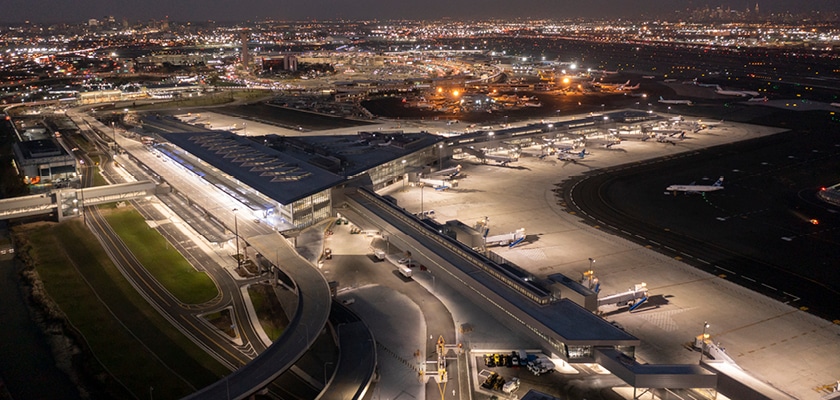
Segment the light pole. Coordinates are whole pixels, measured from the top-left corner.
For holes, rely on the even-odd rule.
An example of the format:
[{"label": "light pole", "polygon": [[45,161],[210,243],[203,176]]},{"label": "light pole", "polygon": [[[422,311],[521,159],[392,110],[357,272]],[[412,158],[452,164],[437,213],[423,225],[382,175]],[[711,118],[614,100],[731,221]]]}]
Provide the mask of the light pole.
[{"label": "light pole", "polygon": [[117,153],[117,140],[116,129],[114,121],[111,121],[112,131],[113,139],[114,143],[113,146],[114,154],[116,157]]},{"label": "light pole", "polygon": [[236,250],[237,269],[238,271],[241,267],[241,258],[239,248],[238,224],[237,216],[236,212],[239,210],[235,207],[232,211],[234,214],[235,236]]},{"label": "light pole", "polygon": [[423,196],[425,186],[423,182],[420,182],[421,194],[421,218],[425,217],[424,216],[424,194]]},{"label": "light pole", "polygon": [[707,336],[706,330],[711,326],[707,323],[709,322],[704,321],[703,330],[703,332],[701,338],[700,359],[700,363],[702,363],[703,356],[704,350],[705,352],[705,347]]},{"label": "light pole", "polygon": [[438,148],[439,158],[439,169],[443,169],[442,160],[443,144],[439,144]]}]

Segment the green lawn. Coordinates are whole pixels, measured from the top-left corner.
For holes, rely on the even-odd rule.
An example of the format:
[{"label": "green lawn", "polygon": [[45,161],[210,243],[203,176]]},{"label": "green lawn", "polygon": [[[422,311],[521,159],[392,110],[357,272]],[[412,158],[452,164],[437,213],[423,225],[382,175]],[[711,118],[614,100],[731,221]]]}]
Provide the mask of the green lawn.
[{"label": "green lawn", "polygon": [[205,93],[200,96],[184,97],[168,101],[156,102],[153,104],[146,104],[138,105],[132,109],[139,110],[170,109],[174,107],[204,107],[227,104],[237,100],[255,100],[257,99],[271,97],[271,92],[263,90],[233,91],[221,91],[209,92]]},{"label": "green lawn", "polygon": [[29,226],[22,231],[29,244],[22,249],[31,255],[49,297],[58,304],[98,361],[88,358],[83,364],[88,374],[95,376],[101,381],[109,397],[120,398],[128,397],[145,398],[153,386],[155,398],[178,398],[209,384],[229,371],[182,334],[152,308],[121,275],[92,234],[77,219],[58,224],[45,224],[35,227]]},{"label": "green lawn", "polygon": [[261,325],[268,338],[273,341],[280,337],[289,322],[286,317],[282,309],[282,306],[273,291],[272,287],[268,285],[256,284],[248,287],[248,291],[251,301]]},{"label": "green lawn", "polygon": [[155,230],[150,228],[141,215],[135,209],[131,208],[107,213],[106,218],[109,223],[131,250],[134,255],[155,278],[171,293],[180,301],[187,304],[199,304],[214,299],[219,293],[215,284],[206,273],[198,271]]}]

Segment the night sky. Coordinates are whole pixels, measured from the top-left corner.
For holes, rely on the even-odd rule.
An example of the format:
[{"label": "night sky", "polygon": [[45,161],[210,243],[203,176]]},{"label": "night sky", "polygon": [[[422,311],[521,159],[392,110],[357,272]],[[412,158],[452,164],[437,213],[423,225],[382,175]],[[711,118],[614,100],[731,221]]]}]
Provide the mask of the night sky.
[{"label": "night sky", "polygon": [[[459,19],[480,19],[492,17],[510,18],[521,17],[560,19],[572,17],[634,17],[642,14],[666,16],[668,11],[709,6],[714,7],[721,6],[741,10],[755,8],[756,0],[520,0],[423,0],[419,1],[383,0],[315,0],[299,1],[277,0],[135,0],[131,1],[99,0],[4,0],[0,22],[83,22],[90,18],[113,16],[119,21],[126,17],[131,22],[168,18],[172,21],[198,21],[213,20],[221,22],[272,19],[280,20],[329,19],[410,19],[414,20],[447,17]],[[840,11],[840,0],[812,0],[801,2],[786,0],[757,0],[762,13],[785,11],[799,12],[813,10]]]}]

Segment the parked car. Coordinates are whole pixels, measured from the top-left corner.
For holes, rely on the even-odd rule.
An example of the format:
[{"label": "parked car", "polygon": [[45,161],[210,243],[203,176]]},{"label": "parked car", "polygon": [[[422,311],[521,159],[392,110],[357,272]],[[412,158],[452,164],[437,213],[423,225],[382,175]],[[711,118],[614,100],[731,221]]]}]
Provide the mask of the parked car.
[{"label": "parked car", "polygon": [[520,366],[520,359],[519,355],[517,351],[513,351],[510,356],[511,364],[510,366],[516,367]]},{"label": "parked car", "polygon": [[506,394],[510,394],[514,392],[519,389],[520,383],[519,379],[515,377],[513,377],[513,378],[502,386],[502,392]]}]

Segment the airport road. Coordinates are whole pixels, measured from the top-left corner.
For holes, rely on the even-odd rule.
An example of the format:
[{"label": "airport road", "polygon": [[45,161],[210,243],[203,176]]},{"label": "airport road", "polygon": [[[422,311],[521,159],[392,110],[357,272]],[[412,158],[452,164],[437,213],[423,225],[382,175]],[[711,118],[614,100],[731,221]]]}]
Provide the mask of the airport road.
[{"label": "airport road", "polygon": [[[222,380],[193,394],[202,398],[217,398],[242,397],[270,384],[280,373],[288,368],[304,353],[319,334],[329,312],[329,292],[323,277],[308,263],[297,255],[285,239],[247,217],[238,221],[240,237],[250,239],[255,248],[283,260],[283,269],[296,278],[300,299],[294,320],[282,337],[267,349],[255,330],[239,287],[250,282],[237,282],[220,267],[197,251],[190,251],[189,246],[181,246],[193,260],[210,263],[204,266],[216,282],[221,293],[230,299],[214,299],[205,309],[191,305],[180,304],[150,276],[95,210],[96,226],[100,235],[111,239],[102,241],[120,267],[129,266],[122,271],[138,291],[160,312],[184,333],[222,362],[233,369],[248,364],[247,368],[240,368]],[[198,203],[209,210],[221,210],[215,216],[229,227],[234,225],[233,207],[229,203],[217,204],[213,200],[232,201],[227,195],[217,193],[201,197],[208,188],[198,184],[172,163],[162,162],[136,141],[122,138],[120,146],[168,181],[175,180],[186,188],[187,194],[204,199]],[[220,308],[228,304],[234,307],[234,317],[240,329],[242,344],[238,344],[197,320],[197,314]],[[193,239],[175,229],[161,229],[162,233],[173,243],[187,243]],[[274,385],[270,388],[293,398],[302,398],[293,390]],[[78,114],[68,113],[83,130],[87,125]],[[295,386],[308,387],[304,379],[297,379]],[[157,215],[154,211],[148,209],[146,215]],[[92,177],[88,174],[88,186]],[[289,346],[296,350],[288,351]]]},{"label": "airport road", "polygon": [[[238,300],[233,299],[239,292],[237,283],[219,267],[214,268],[215,263],[204,254],[186,246],[192,239],[170,226],[160,225],[159,231],[195,265],[209,274],[219,288],[219,296],[205,304],[197,305],[184,304],[178,301],[139,263],[119,237],[108,224],[96,207],[86,207],[86,215],[90,217],[88,224],[97,234],[120,270],[144,298],[175,326],[205,349],[216,349],[211,352],[221,362],[229,367],[234,368],[246,363],[264,348],[248,317],[249,315],[240,294]],[[197,315],[223,308],[228,305],[234,306],[234,316],[243,336],[244,345],[238,345],[215,330],[209,328],[201,322]],[[147,216],[153,213],[149,204],[137,203],[138,209]],[[92,175],[89,168],[85,168],[84,186],[92,185]],[[110,161],[101,166],[109,170],[114,167]],[[120,176],[112,171],[108,175],[112,177]],[[86,164],[92,163],[88,157]]]},{"label": "airport road", "polygon": [[[606,306],[602,309],[607,320],[617,322],[643,342],[635,354],[640,361],[661,364],[698,362],[699,354],[686,346],[700,332],[704,322],[709,321],[713,341],[721,343],[740,366],[758,378],[800,398],[815,399],[820,395],[814,388],[834,382],[840,373],[840,364],[834,355],[840,350],[840,327],[711,274],[706,273],[677,260],[616,236],[590,223],[581,223],[582,216],[567,209],[562,197],[562,184],[572,176],[619,165],[630,169],[638,162],[664,156],[681,157],[706,147],[764,136],[780,130],[772,128],[750,126],[727,122],[723,126],[703,131],[673,145],[653,142],[623,141],[619,151],[591,148],[592,156],[576,164],[525,157],[508,168],[459,160],[467,177],[459,181],[458,188],[445,191],[425,191],[424,209],[434,209],[437,222],[457,219],[469,225],[489,216],[491,233],[507,233],[524,226],[527,235],[526,242],[514,248],[490,248],[495,252],[538,276],[561,273],[576,279],[592,265],[604,294],[618,293],[637,283],[646,282],[652,300],[638,312],[627,313],[625,308]],[[421,189],[396,186],[381,193],[391,195],[410,212],[420,212]]]},{"label": "airport road", "polygon": [[[325,239],[325,245],[333,250],[333,259],[324,261],[323,271],[327,279],[339,282],[342,300],[353,298],[359,305],[353,304],[348,307],[357,311],[361,310],[360,316],[372,327],[380,349],[380,357],[401,360],[395,367],[410,371],[415,380],[405,383],[409,385],[417,384],[417,375],[421,362],[426,364],[423,368],[432,370],[436,368],[429,362],[436,362],[436,342],[441,335],[449,346],[456,343],[455,323],[451,314],[445,305],[424,287],[398,273],[396,267],[392,262],[375,260],[371,250],[371,238],[365,235],[349,234],[349,225],[337,225],[332,228],[334,234]],[[390,319],[398,321],[405,317],[401,313],[415,316],[423,321],[405,320],[403,326],[383,325]],[[459,378],[452,365],[449,387],[458,387]],[[389,250],[398,258],[402,251],[392,244]],[[379,393],[391,393],[391,389],[383,388]],[[427,387],[426,394],[435,398]],[[413,272],[423,274],[418,267]],[[415,355],[415,351],[420,351],[420,357]],[[382,248],[387,247],[383,241]]]}]

